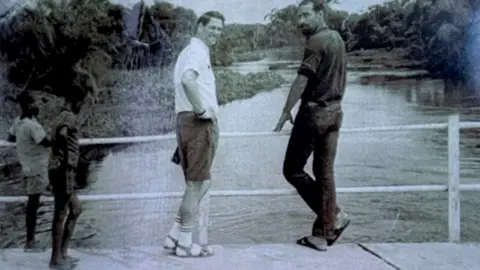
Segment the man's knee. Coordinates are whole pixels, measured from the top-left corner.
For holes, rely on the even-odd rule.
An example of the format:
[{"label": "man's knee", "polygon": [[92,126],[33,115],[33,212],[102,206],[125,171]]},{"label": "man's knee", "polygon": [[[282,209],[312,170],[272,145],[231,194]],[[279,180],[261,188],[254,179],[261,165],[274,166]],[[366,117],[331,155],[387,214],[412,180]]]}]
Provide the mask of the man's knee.
[{"label": "man's knee", "polygon": [[294,186],[295,186],[297,181],[296,182],[297,177],[296,176],[302,173],[303,173],[303,169],[300,171],[299,171],[295,169],[287,163],[284,163],[283,168],[283,175],[288,182]]},{"label": "man's knee", "polygon": [[210,189],[212,185],[212,181],[210,180],[204,180],[199,182],[201,182],[200,186],[201,185],[200,189],[202,193],[204,193],[208,191]]},{"label": "man's knee", "polygon": [[191,193],[198,194],[198,196],[200,196],[210,189],[211,185],[211,180],[190,181],[189,181],[188,179],[187,184],[187,188]]},{"label": "man's knee", "polygon": [[334,173],[335,151],[334,149],[329,149],[328,150],[329,146],[325,147],[323,152],[315,155],[314,157],[312,171],[314,175],[317,180],[327,180],[333,177]]}]

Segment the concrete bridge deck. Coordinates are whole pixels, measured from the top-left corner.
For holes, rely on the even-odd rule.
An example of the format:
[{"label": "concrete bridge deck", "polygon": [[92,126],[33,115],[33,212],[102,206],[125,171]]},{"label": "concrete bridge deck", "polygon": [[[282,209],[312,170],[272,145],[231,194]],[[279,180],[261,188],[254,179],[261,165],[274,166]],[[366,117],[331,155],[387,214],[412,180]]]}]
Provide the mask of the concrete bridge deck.
[{"label": "concrete bridge deck", "polygon": [[[121,270],[133,269],[144,270],[182,270],[186,269],[205,270],[223,270],[230,269],[241,270],[264,269],[287,270],[317,269],[354,270],[381,270],[398,269],[407,270],[424,269],[449,270],[480,269],[480,244],[474,243],[416,243],[410,244],[396,243],[386,244],[338,244],[332,247],[326,252],[320,252],[293,244],[226,245],[222,246],[213,246],[216,252],[215,256],[207,258],[178,258],[163,251],[162,247],[134,247],[122,249],[73,249],[70,254],[82,260],[76,266],[76,270],[108,269]],[[22,249],[5,249],[0,251],[0,270],[37,270],[48,269],[48,263],[50,251],[43,253],[24,253]]]}]

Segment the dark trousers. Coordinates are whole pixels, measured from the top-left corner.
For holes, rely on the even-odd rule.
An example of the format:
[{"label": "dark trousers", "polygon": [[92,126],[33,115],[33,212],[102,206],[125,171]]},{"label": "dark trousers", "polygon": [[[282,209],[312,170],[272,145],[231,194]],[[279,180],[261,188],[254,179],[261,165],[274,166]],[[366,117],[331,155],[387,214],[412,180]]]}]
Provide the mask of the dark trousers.
[{"label": "dark trousers", "polygon": [[[330,105],[327,107],[310,102],[301,104],[299,111],[295,118],[293,127],[286,152],[283,168],[283,173],[287,181],[296,188],[299,194],[311,209],[316,213],[317,217],[314,223],[311,235],[325,237],[332,237],[334,232],[336,216],[340,211],[336,201],[336,195],[334,175],[334,163],[336,155],[339,136],[339,130],[342,124],[343,118],[343,112],[340,103]],[[306,163],[313,151],[313,168],[314,180],[304,169]]]}]

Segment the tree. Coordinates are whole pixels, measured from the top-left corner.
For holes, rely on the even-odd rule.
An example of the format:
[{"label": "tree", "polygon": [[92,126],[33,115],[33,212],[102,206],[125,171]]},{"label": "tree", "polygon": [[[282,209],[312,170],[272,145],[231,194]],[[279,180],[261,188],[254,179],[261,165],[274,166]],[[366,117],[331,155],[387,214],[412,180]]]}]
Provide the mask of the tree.
[{"label": "tree", "polygon": [[121,7],[112,4],[107,0],[39,0],[34,8],[27,6],[9,20],[3,23],[4,28],[7,32],[0,41],[1,49],[6,55],[6,60],[10,62],[9,77],[10,82],[24,86],[24,88],[50,91],[62,97],[70,91],[81,91],[91,93],[98,92],[101,86],[105,81],[109,66],[119,43],[122,30],[121,21]]}]

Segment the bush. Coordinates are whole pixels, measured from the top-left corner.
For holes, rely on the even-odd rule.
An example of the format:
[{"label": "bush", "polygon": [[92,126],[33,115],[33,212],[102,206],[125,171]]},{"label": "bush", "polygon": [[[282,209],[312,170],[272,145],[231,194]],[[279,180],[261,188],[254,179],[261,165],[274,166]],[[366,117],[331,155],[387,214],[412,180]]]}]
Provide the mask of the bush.
[{"label": "bush", "polygon": [[19,11],[6,23],[8,32],[1,41],[1,50],[10,64],[8,78],[11,83],[22,86],[27,89],[37,89],[51,92],[62,97],[72,91],[81,91],[91,93],[98,93],[105,82],[111,62],[120,41],[122,27],[121,6],[111,4],[108,0],[39,0],[35,8],[27,7]]},{"label": "bush", "polygon": [[285,79],[276,73],[270,72],[249,73],[245,75],[228,70],[215,71],[217,79],[217,87],[219,104],[224,104],[236,100],[247,99],[259,93],[259,92],[272,90],[287,82]]}]

